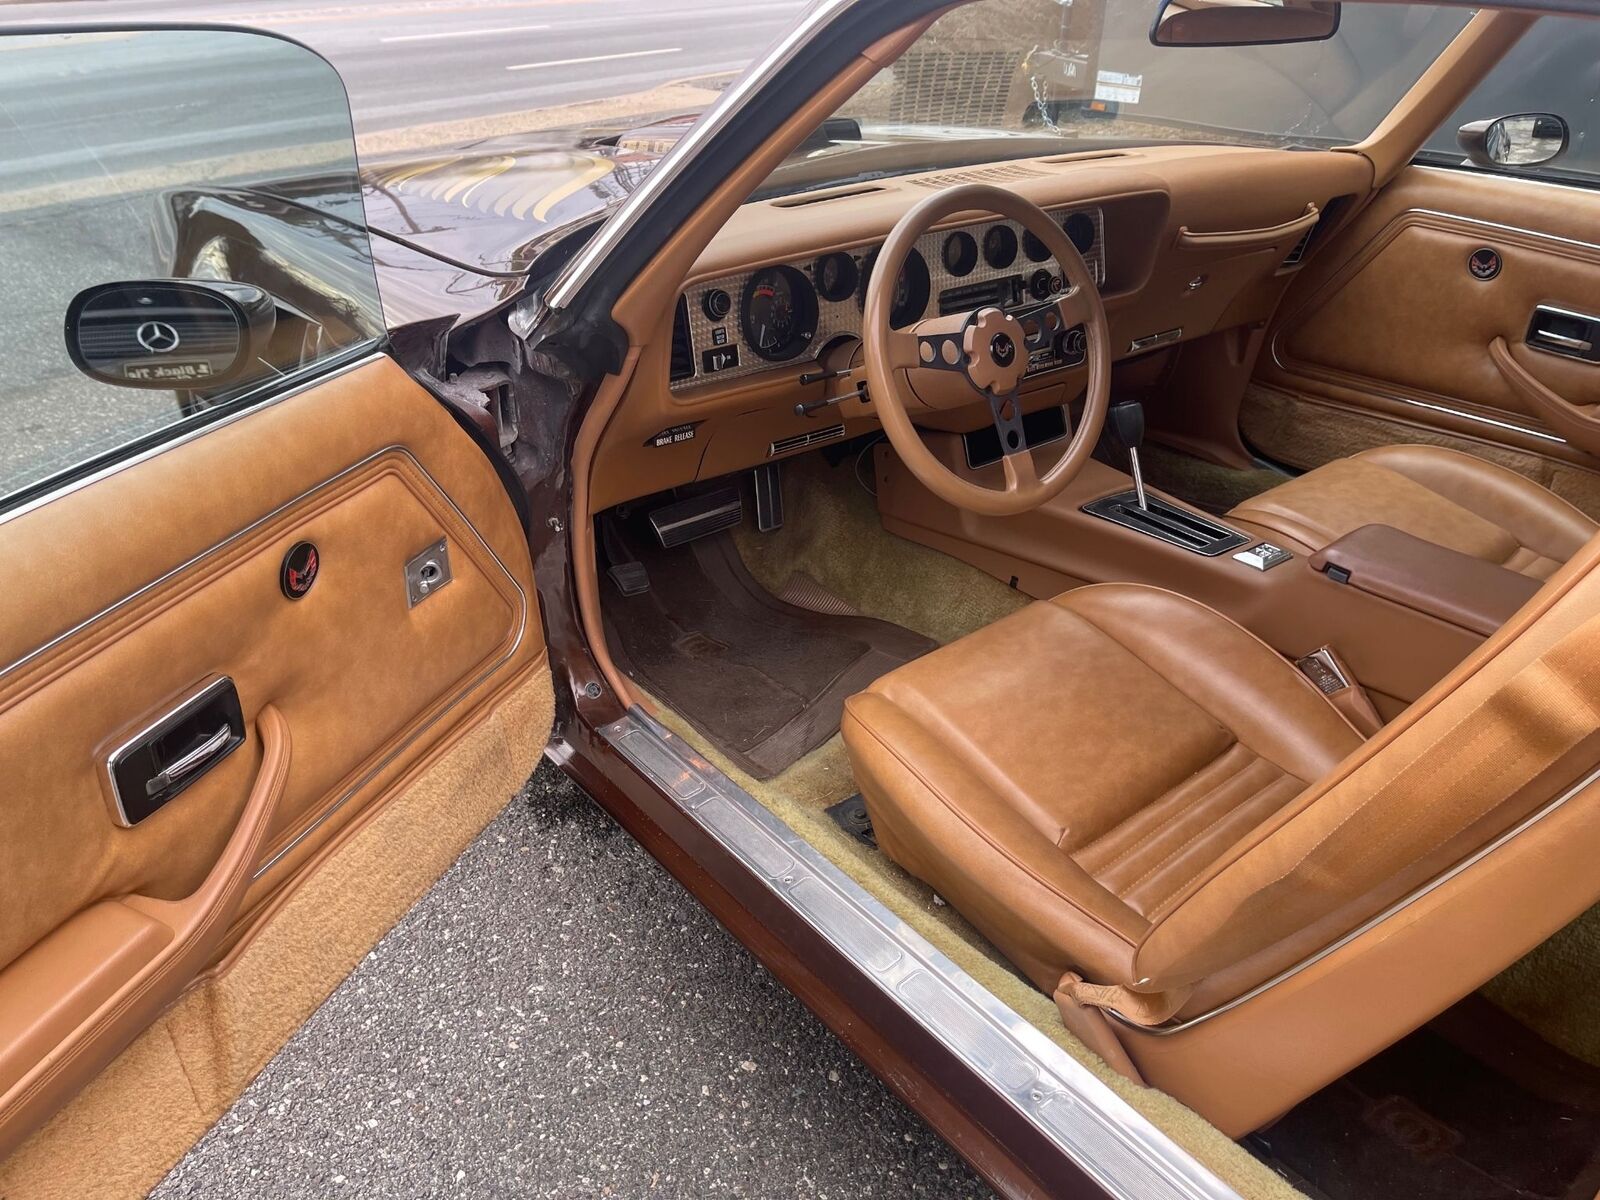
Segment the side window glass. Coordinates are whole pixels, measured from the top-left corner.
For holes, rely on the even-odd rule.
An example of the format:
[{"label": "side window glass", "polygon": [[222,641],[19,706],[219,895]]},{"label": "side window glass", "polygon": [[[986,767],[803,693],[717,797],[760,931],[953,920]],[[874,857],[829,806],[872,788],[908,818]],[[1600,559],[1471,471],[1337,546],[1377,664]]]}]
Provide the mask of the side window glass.
[{"label": "side window glass", "polygon": [[1433,165],[1465,166],[1551,181],[1600,186],[1600,113],[1600,21],[1545,16],[1532,28],[1428,142],[1418,160]]},{"label": "side window glass", "polygon": [[311,51],[272,36],[222,29],[8,35],[0,40],[0,278],[0,406],[0,505],[7,506],[261,400],[371,348],[385,331],[363,214],[350,117],[343,85],[334,69]]}]

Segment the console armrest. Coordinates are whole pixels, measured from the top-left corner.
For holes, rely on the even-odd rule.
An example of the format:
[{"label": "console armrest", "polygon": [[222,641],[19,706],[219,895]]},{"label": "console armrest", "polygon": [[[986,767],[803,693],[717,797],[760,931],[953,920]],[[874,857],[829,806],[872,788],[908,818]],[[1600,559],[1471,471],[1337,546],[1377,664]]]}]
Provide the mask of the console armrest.
[{"label": "console armrest", "polygon": [[1429,615],[1486,637],[1494,633],[1543,586],[1541,581],[1424,540],[1391,527],[1375,524],[1361,527],[1326,547],[1309,559],[1313,568],[1365,592]]}]

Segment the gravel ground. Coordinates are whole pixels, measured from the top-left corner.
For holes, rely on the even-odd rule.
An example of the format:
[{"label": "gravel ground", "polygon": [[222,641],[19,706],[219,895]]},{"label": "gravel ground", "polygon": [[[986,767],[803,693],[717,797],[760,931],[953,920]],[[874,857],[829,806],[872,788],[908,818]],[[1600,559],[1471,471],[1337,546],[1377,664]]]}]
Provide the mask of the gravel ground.
[{"label": "gravel ground", "polygon": [[571,782],[544,763],[522,793],[344,983],[152,1195],[165,1200],[187,1197],[646,1196],[962,1197],[991,1195],[948,1146],[906,1108],[643,851]]}]

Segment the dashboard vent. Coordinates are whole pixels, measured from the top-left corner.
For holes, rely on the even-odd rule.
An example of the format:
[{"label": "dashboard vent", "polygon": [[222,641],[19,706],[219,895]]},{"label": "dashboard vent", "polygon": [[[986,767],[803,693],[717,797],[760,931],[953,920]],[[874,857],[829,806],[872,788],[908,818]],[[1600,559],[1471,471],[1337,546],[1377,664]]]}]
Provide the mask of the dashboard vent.
[{"label": "dashboard vent", "polygon": [[1007,163],[986,167],[981,167],[949,172],[909,180],[913,186],[930,189],[942,189],[960,184],[1003,182],[1041,176],[1042,172],[1033,165],[1022,163]]},{"label": "dashboard vent", "polygon": [[1307,229],[1283,261],[1282,267],[1289,267],[1298,265],[1302,260],[1319,226],[1320,222]]},{"label": "dashboard vent", "polygon": [[769,445],[768,458],[827,442],[844,438],[845,427],[842,423],[774,441]]},{"label": "dashboard vent", "polygon": [[686,297],[680,296],[674,321],[671,345],[671,361],[669,378],[672,383],[692,378],[695,374],[692,341],[691,343]]},{"label": "dashboard vent", "polygon": [[1071,165],[1086,162],[1125,158],[1129,156],[1127,152],[1119,150],[1111,150],[1095,152],[1080,152],[1055,155],[1039,159],[1039,162],[1048,165]]}]

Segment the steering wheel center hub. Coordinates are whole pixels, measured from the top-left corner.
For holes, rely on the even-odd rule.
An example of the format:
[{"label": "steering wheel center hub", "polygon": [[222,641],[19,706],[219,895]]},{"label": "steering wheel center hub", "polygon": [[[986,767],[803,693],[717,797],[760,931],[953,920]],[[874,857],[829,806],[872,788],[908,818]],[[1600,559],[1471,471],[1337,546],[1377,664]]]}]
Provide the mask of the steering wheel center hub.
[{"label": "steering wheel center hub", "polygon": [[1005,395],[1017,391],[1027,370],[1027,356],[1025,352],[1025,332],[1019,320],[997,307],[988,307],[974,313],[963,334],[967,375],[978,389],[991,395]]}]

